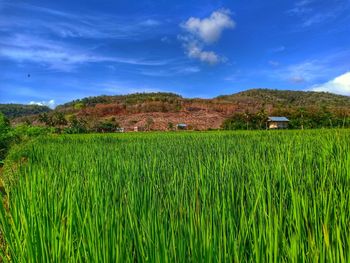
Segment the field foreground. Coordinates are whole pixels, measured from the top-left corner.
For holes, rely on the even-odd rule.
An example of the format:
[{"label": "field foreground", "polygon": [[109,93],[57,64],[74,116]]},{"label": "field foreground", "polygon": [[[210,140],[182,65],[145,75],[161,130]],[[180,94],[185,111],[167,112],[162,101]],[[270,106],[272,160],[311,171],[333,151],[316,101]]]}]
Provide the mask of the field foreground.
[{"label": "field foreground", "polygon": [[314,131],[167,133],[63,136],[45,138],[27,145],[20,156],[22,164],[7,175],[8,194],[6,204],[0,203],[1,256],[4,261],[21,262],[228,262],[296,261],[348,262],[350,258],[350,137],[349,130],[314,130]]}]

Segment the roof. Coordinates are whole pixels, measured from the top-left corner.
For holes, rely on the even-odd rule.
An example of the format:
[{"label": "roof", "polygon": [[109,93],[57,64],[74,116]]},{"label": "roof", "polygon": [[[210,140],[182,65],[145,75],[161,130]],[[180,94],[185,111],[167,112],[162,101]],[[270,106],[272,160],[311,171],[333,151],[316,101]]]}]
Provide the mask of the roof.
[{"label": "roof", "polygon": [[285,118],[287,117],[282,117],[270,116],[269,118],[268,116],[268,121],[281,122],[289,122],[289,119]]}]

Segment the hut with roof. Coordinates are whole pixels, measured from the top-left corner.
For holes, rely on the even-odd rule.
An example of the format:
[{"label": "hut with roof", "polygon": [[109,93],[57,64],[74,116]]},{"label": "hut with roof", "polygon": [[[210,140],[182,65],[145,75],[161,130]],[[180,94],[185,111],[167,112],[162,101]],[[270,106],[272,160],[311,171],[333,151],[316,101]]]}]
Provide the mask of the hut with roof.
[{"label": "hut with roof", "polygon": [[267,128],[270,129],[284,129],[288,128],[289,119],[285,117],[283,117],[269,116],[267,122]]},{"label": "hut with roof", "polygon": [[188,125],[184,123],[180,123],[176,125],[176,129],[179,130],[186,130],[188,126]]}]

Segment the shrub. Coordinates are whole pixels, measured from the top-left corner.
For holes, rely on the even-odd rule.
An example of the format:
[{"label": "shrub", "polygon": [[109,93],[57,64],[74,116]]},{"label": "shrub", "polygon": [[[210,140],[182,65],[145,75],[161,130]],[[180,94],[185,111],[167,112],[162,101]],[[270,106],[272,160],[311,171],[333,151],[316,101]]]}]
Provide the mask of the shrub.
[{"label": "shrub", "polygon": [[73,115],[69,117],[69,127],[65,128],[63,131],[63,133],[72,134],[86,133],[88,132],[87,127],[87,122],[83,119],[79,119],[74,115]]},{"label": "shrub", "polygon": [[1,113],[0,114],[0,161],[4,159],[7,152],[9,148],[15,137],[11,128],[9,120]]},{"label": "shrub", "polygon": [[114,132],[119,128],[119,124],[114,122],[108,121],[101,121],[96,124],[94,128],[94,131],[99,132],[105,133],[110,132]]}]

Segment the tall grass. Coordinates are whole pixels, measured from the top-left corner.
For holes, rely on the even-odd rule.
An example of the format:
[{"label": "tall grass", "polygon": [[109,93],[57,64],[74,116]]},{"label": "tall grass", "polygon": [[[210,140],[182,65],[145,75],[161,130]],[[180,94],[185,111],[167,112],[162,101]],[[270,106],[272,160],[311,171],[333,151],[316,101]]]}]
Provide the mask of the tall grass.
[{"label": "tall grass", "polygon": [[104,135],[86,135],[50,137],[30,145],[27,151],[27,162],[13,172],[16,179],[11,186],[8,195],[8,207],[0,206],[0,230],[4,240],[1,253],[3,261],[18,262],[251,262],[301,262],[305,261],[328,262],[350,262],[350,134],[348,130],[318,130],[314,131],[191,133],[168,133]]}]

